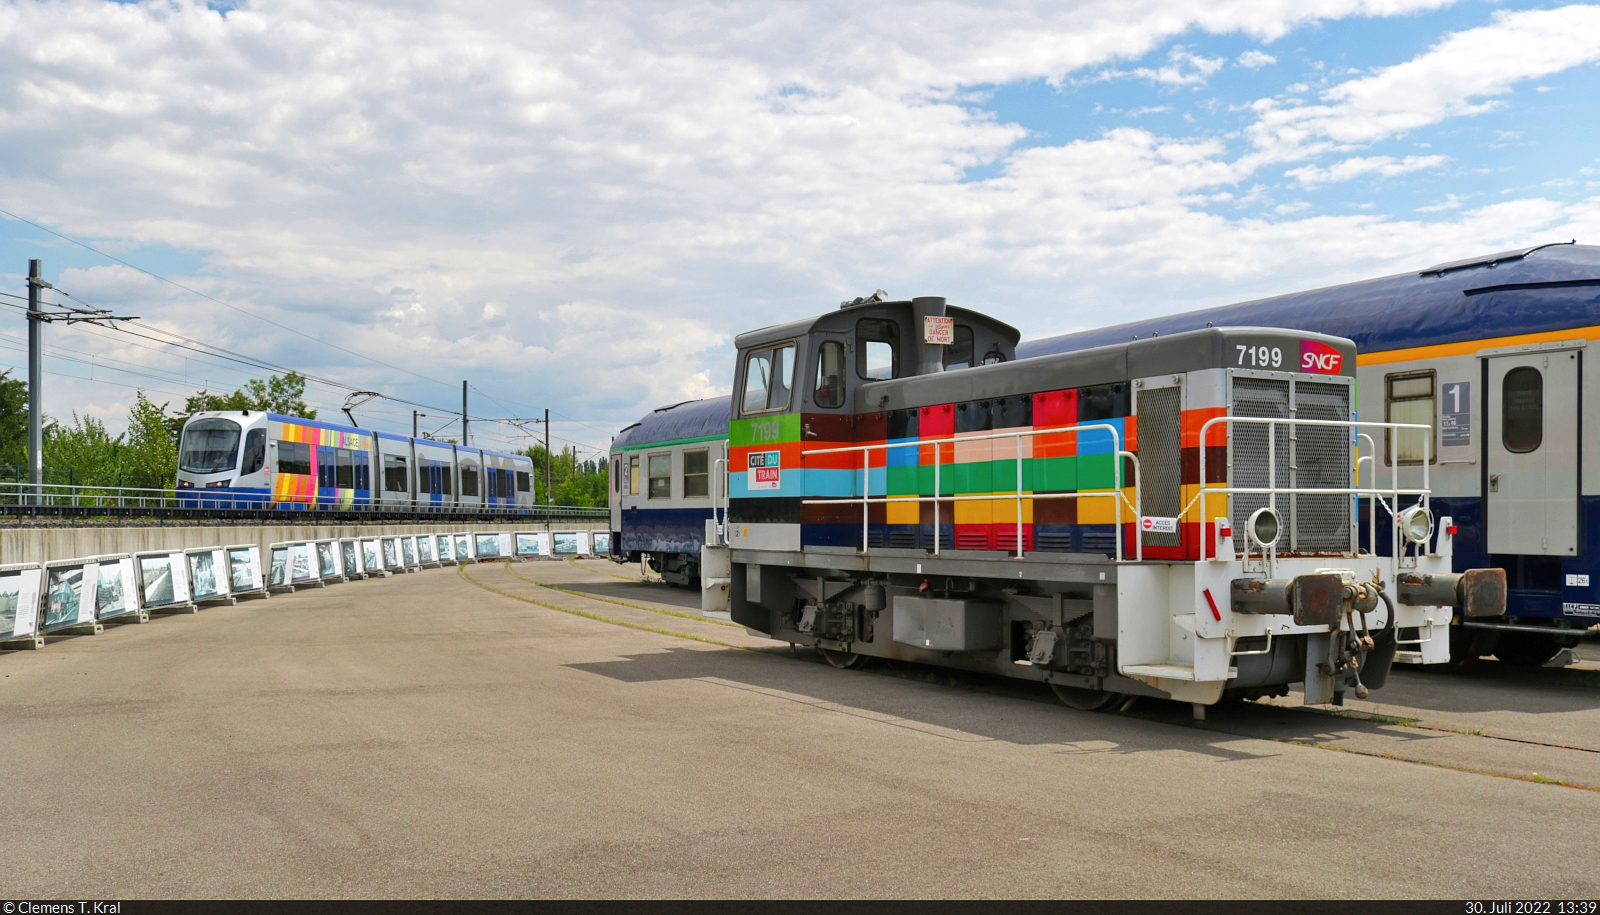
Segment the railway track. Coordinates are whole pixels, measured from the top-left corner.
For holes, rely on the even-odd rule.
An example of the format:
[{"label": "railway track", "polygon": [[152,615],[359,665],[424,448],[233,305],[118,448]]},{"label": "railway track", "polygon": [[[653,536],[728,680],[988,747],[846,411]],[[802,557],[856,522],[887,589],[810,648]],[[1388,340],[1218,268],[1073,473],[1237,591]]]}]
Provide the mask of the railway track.
[{"label": "railway track", "polygon": [[[1338,708],[1301,706],[1298,694],[1276,700],[1224,703],[1210,709],[1206,722],[1193,721],[1189,704],[1142,698],[1116,714],[1157,724],[1213,732],[1219,753],[1233,740],[1260,740],[1421,766],[1600,793],[1600,691],[1568,670],[1522,669],[1518,679],[1492,665],[1480,670],[1449,674],[1398,668],[1374,700]],[[571,560],[566,562],[463,566],[457,572],[470,583],[522,601],[608,623],[723,647],[757,651],[800,662],[825,663],[817,654],[749,636],[739,627],[698,617],[697,595],[620,574],[615,566],[596,568]],[[839,676],[891,676],[1026,701],[1056,702],[1042,685],[916,664],[885,663]],[[1069,730],[1072,717],[1087,713],[1061,708],[1062,721]]]}]

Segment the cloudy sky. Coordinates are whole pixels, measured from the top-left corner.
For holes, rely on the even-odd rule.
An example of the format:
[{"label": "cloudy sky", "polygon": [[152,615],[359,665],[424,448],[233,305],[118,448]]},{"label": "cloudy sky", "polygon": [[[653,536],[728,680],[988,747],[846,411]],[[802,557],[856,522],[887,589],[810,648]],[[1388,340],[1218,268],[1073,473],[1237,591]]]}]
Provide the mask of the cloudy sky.
[{"label": "cloudy sky", "polygon": [[[1027,338],[1423,267],[1435,262],[1548,241],[1600,242],[1599,5],[1435,0],[1071,0],[1035,3],[589,2],[266,0],[222,8],[189,2],[18,1],[0,4],[0,208],[180,285],[165,283],[19,220],[0,218],[0,290],[20,295],[28,257],[77,300],[141,316],[146,323],[335,382],[445,408],[459,405],[461,379],[471,381],[474,415],[527,416],[550,407],[556,436],[594,450],[649,407],[727,390],[735,333],[836,307],[839,300],[883,288],[895,296],[940,295],[1016,324]],[[119,430],[136,387],[173,402],[198,387],[232,390],[252,369],[105,330],[49,328],[45,410],[99,416]],[[0,309],[0,366],[26,367],[24,323],[14,309]],[[409,430],[412,407],[380,400],[356,412],[363,424]],[[309,398],[332,418],[347,389],[317,382]],[[481,425],[484,445],[526,444],[514,427]]]}]

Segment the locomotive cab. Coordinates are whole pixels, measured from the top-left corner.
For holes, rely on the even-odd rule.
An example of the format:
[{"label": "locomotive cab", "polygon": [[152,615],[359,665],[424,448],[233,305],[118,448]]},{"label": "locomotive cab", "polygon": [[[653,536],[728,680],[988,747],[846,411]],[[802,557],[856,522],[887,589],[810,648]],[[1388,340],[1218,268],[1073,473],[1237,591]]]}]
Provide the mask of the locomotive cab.
[{"label": "locomotive cab", "polygon": [[784,475],[785,468],[798,469],[801,451],[808,443],[858,440],[868,426],[885,422],[884,405],[911,378],[1013,361],[1020,334],[1016,328],[981,313],[949,305],[942,296],[890,301],[882,292],[842,303],[837,312],[749,332],[736,338],[738,356],[730,430],[730,448],[748,447],[743,463],[729,463],[729,544],[753,548],[800,549],[801,496],[815,494],[804,487],[801,474]]}]

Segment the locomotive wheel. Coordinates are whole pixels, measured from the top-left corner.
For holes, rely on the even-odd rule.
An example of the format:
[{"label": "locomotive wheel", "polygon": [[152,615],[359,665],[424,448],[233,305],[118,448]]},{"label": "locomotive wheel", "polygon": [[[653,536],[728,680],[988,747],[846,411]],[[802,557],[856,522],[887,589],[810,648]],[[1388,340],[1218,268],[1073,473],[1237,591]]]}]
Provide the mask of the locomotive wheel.
[{"label": "locomotive wheel", "polygon": [[867,664],[868,656],[862,654],[818,648],[818,650],[831,666],[840,669],[859,669]]},{"label": "locomotive wheel", "polygon": [[1120,694],[1102,690],[1073,687],[1052,683],[1051,688],[1062,703],[1072,708],[1085,711],[1095,711],[1112,708],[1125,697]]},{"label": "locomotive wheel", "polygon": [[1554,637],[1543,636],[1531,633],[1515,632],[1501,632],[1494,652],[1496,657],[1503,662],[1518,666],[1537,667],[1552,659],[1558,654],[1562,647]]}]

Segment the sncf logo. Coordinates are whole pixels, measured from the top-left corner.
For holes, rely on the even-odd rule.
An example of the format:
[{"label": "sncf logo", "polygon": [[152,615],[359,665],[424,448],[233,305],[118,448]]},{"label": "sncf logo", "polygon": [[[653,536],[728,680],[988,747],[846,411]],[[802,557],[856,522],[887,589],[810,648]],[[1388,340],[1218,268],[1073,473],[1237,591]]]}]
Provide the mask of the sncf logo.
[{"label": "sncf logo", "polygon": [[1300,370],[1307,373],[1338,374],[1342,366],[1343,354],[1333,347],[1315,340],[1302,340]]}]

